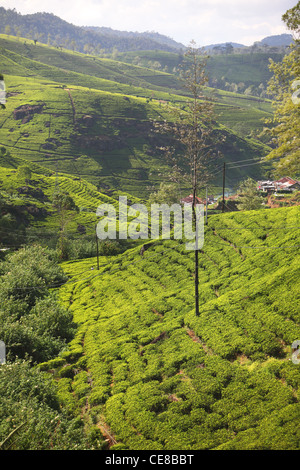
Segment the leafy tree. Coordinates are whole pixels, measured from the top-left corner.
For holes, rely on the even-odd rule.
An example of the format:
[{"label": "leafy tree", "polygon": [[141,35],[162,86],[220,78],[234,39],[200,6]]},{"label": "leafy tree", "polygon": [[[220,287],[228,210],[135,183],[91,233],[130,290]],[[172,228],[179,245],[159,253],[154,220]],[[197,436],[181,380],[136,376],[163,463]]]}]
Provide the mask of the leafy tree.
[{"label": "leafy tree", "polygon": [[296,35],[296,40],[299,39],[300,29],[300,2],[298,1],[297,5],[294,7],[288,10],[282,17],[283,20],[286,24],[288,28],[294,32],[297,36]]},{"label": "leafy tree", "polygon": [[201,188],[205,187],[208,181],[212,178],[214,166],[218,154],[217,147],[217,133],[214,129],[215,124],[215,118],[212,101],[205,96],[204,89],[208,82],[206,71],[207,56],[201,53],[193,41],[186,53],[182,66],[181,77],[183,84],[190,96],[181,108],[171,106],[166,109],[169,118],[167,122],[154,122],[156,131],[162,134],[166,134],[168,138],[175,138],[175,144],[166,145],[160,149],[165,153],[167,161],[170,165],[169,177],[172,182],[180,183],[184,182],[196,194]]},{"label": "leafy tree", "polygon": [[67,227],[74,215],[68,211],[74,211],[78,212],[79,210],[75,203],[73,199],[68,193],[64,192],[55,192],[53,196],[53,200],[52,202],[54,207],[57,208],[59,215],[60,229],[59,234],[59,238],[57,246],[60,255],[60,259],[64,259],[65,260],[69,258],[69,252],[67,232]]},{"label": "leafy tree", "polygon": [[263,197],[260,195],[255,181],[250,178],[248,178],[240,184],[238,191],[239,197],[238,209],[243,210],[254,210],[262,208]]},{"label": "leafy tree", "polygon": [[72,197],[66,192],[55,192],[53,196],[53,198],[52,202],[53,206],[59,210],[74,210],[78,212],[78,208],[75,203]]},{"label": "leafy tree", "polygon": [[6,25],[5,28],[5,33],[8,37],[11,33],[11,29],[10,25]]},{"label": "leafy tree", "polygon": [[119,254],[122,250],[120,243],[114,240],[102,240],[99,244],[99,255],[104,256],[113,256]]},{"label": "leafy tree", "polygon": [[[270,69],[274,74],[269,83],[269,93],[275,97],[273,101],[274,113],[274,118],[266,122],[274,126],[268,131],[273,137],[272,143],[276,146],[266,158],[269,160],[276,159],[280,159],[274,165],[276,176],[287,174],[291,176],[296,176],[299,174],[300,162],[299,154],[300,142],[300,100],[299,96],[300,90],[300,40],[295,37],[295,44],[291,48],[291,52],[285,56],[281,63],[275,63],[272,59],[270,62]],[[296,6],[285,13],[282,18],[286,23],[289,28],[297,34],[299,34],[300,17],[300,1]]]},{"label": "leafy tree", "polygon": [[173,183],[167,183],[161,182],[158,190],[150,194],[149,198],[149,202],[150,204],[155,203],[160,203],[170,204],[177,203],[179,202],[179,198],[178,189],[177,185]]},{"label": "leafy tree", "polygon": [[66,341],[70,340],[74,332],[71,314],[59,305],[55,298],[50,293],[51,288],[59,285],[66,280],[66,276],[58,265],[55,252],[36,246],[21,249],[10,255],[0,264],[0,337],[6,343],[8,357],[11,361],[14,357],[24,358],[28,355],[36,362],[45,361],[58,354],[65,345]]}]

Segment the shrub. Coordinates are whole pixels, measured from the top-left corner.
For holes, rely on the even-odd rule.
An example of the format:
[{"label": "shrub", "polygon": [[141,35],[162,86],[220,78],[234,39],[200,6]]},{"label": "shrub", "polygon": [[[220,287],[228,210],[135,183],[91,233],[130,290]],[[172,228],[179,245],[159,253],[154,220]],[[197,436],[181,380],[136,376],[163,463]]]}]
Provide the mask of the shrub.
[{"label": "shrub", "polygon": [[0,287],[0,299],[1,305],[0,316],[1,320],[0,327],[0,337],[6,343],[8,361],[17,356],[22,359],[29,355],[36,362],[44,362],[56,356],[71,339],[74,333],[74,327],[71,314],[57,302],[54,295],[50,295],[50,288],[66,279],[65,275],[57,263],[54,252],[37,246],[22,249],[8,256],[1,266]]},{"label": "shrub", "polygon": [[[83,421],[78,417],[74,417],[60,407],[56,386],[49,376],[35,368],[29,363],[25,361],[17,361],[13,364],[9,363],[0,367],[0,393],[1,397],[0,420],[0,437],[1,449],[32,450],[70,450],[96,448],[101,448],[101,443],[96,443],[93,435],[90,440],[84,433]],[[17,429],[16,433],[10,440],[8,437],[12,431]],[[63,382],[60,381],[61,395]]]},{"label": "shrub", "polygon": [[116,255],[122,252],[122,249],[120,243],[116,241],[112,240],[104,240],[99,243],[99,255],[104,256],[111,256]]}]

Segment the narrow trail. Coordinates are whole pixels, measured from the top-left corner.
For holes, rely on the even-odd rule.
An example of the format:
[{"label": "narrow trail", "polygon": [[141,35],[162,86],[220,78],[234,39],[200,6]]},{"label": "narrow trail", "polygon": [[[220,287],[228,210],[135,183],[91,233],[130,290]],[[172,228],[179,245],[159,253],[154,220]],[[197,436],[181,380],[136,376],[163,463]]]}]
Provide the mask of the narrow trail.
[{"label": "narrow trail", "polygon": [[66,90],[68,94],[70,99],[72,109],[73,119],[73,123],[75,126],[76,120],[76,110],[72,96],[70,92],[70,89],[66,88],[65,87],[65,92]]},{"label": "narrow trail", "polygon": [[109,448],[114,445],[118,443],[112,434],[112,433],[108,425],[103,421],[102,417],[101,416],[101,421],[98,421],[98,423],[96,425],[100,430],[107,443]]}]

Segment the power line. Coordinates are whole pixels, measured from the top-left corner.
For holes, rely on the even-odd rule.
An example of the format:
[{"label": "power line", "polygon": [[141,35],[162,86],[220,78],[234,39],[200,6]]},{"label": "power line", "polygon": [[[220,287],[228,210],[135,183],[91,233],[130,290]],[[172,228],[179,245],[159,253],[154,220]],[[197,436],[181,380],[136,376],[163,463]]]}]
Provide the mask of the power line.
[{"label": "power line", "polygon": [[[14,287],[13,290],[27,290],[39,288],[47,288],[47,289],[60,287],[65,286],[76,283],[93,279],[99,276],[104,275],[104,271],[87,277],[82,279],[68,281],[64,284],[60,283],[51,285],[43,285],[24,287]],[[280,246],[249,246],[251,245],[239,246],[233,245],[230,241],[224,240],[225,243],[229,243],[229,245],[225,244],[221,242],[214,242],[214,244],[222,245],[222,247],[232,248],[237,249],[242,249],[246,248],[253,249],[292,249],[300,247],[300,245]],[[123,266],[118,266],[118,268],[109,272],[111,273],[125,269],[129,266],[134,265],[146,260],[148,261],[157,256],[163,254],[167,251],[174,250],[175,248],[184,244],[184,242],[180,242],[174,246],[167,248],[160,252],[149,256],[145,256],[145,258],[134,261]],[[98,266],[104,268],[116,263],[120,263],[123,261],[118,258],[117,260]],[[161,240],[150,240],[149,243],[155,243],[155,241],[161,242]],[[78,276],[90,270],[86,270],[80,273],[74,275]]]},{"label": "power line", "polygon": [[[68,281],[64,284],[60,283],[59,284],[36,286],[23,287],[17,288],[19,287],[13,287],[13,290],[17,289],[18,290],[28,290],[42,287],[45,288],[54,288],[69,285],[75,283],[92,279],[103,274],[104,273],[99,273],[92,275],[82,279],[71,281],[73,280]],[[119,266],[117,270],[128,267],[128,266],[136,264],[140,262],[144,261],[144,259],[140,259],[129,263],[125,266]],[[111,265],[112,264],[119,263],[123,260],[118,259],[117,260],[98,266],[104,268]],[[157,253],[152,256],[153,257],[163,254],[166,251],[172,250],[178,246],[182,244],[181,242],[174,247],[170,248],[166,248],[164,251]],[[87,270],[75,275],[79,275],[89,271],[91,270]],[[148,255],[145,259],[149,259],[150,258]]]},{"label": "power line", "polygon": [[240,165],[234,166],[229,167],[229,169],[241,168],[243,167],[255,165],[260,165],[263,163],[261,162],[252,162],[254,163],[249,163],[244,165]]},{"label": "power line", "polygon": [[291,226],[273,227],[275,226],[269,227],[259,226],[253,227],[249,226],[251,227],[244,226],[246,227],[218,227],[216,226],[215,228],[207,227],[210,228],[212,230],[282,230],[289,229],[287,230],[298,228],[300,228],[300,226],[296,225],[298,226]]},{"label": "power line", "polygon": [[[289,226],[284,226],[276,227],[272,226],[268,227],[262,226],[252,226],[230,227],[222,227],[216,226],[215,228],[207,227],[212,230],[273,230],[271,231],[278,230],[282,230],[299,229],[300,227],[299,225],[293,225]],[[45,237],[50,237],[59,234],[59,229],[53,229],[53,232],[34,231],[30,229],[30,233],[24,233],[23,230],[4,228],[0,227],[0,231],[8,234],[13,233],[19,234],[24,234],[24,236],[31,238],[38,238],[38,234]],[[95,221],[86,223],[82,223],[85,227],[92,225],[96,227],[99,221],[100,220]],[[78,230],[71,231],[67,230],[67,234],[79,234]],[[86,235],[92,235],[93,231],[89,233],[83,233],[81,237],[75,238],[79,240],[83,238],[85,234]]]},{"label": "power line", "polygon": [[250,159],[246,159],[229,162],[226,162],[227,165],[239,163],[243,162],[252,161],[253,161],[253,158],[248,158]]}]

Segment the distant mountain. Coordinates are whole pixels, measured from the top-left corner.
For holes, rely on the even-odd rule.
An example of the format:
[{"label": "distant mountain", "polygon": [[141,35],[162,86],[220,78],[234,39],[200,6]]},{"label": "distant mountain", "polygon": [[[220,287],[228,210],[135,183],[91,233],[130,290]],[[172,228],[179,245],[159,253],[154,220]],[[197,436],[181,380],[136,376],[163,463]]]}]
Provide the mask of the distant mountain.
[{"label": "distant mountain", "polygon": [[[168,37],[153,31],[149,31],[141,33],[135,32],[120,31],[105,27],[82,27],[73,25],[50,13],[39,13],[24,15],[20,14],[14,9],[6,9],[0,6],[0,33],[28,38],[43,43],[58,47],[62,47],[92,54],[104,50],[109,53],[116,49],[120,52],[155,50],[158,51],[177,52],[184,50],[185,46]],[[292,35],[288,34],[281,34],[283,35],[270,36],[254,44],[263,46],[284,47],[290,45],[293,40]],[[204,49],[218,53],[223,53],[230,54],[236,48],[248,50],[247,46],[233,42],[205,45]]]},{"label": "distant mountain", "polygon": [[[256,41],[253,45],[257,46],[282,47],[286,47],[293,43],[293,36],[290,34],[283,34],[279,35],[274,35],[266,37],[260,41]],[[246,46],[242,44],[233,42],[228,42],[226,43],[220,43],[208,45],[204,46],[204,50],[213,51],[211,50],[229,52],[236,48],[243,48],[247,49],[253,46]]]},{"label": "distant mountain", "polygon": [[233,42],[226,42],[228,43],[223,43],[213,44],[205,46],[204,47],[205,50],[220,49],[224,49],[224,50],[228,49],[229,50],[233,48],[244,48],[248,46],[245,46],[245,45]]},{"label": "distant mountain", "polygon": [[162,50],[172,52],[178,51],[184,46],[169,38],[154,32],[138,33],[128,33],[105,28],[92,27],[86,28],[73,25],[50,13],[38,13],[27,15],[22,15],[15,10],[7,9],[0,7],[0,32],[13,35],[37,40],[37,41],[59,47],[62,46],[69,49],[74,49],[80,52],[87,52],[92,53],[104,49],[110,53],[115,47],[121,52],[129,51],[148,50]]},{"label": "distant mountain", "polygon": [[291,34],[280,34],[282,35],[277,35],[269,36],[265,38],[258,42],[260,44],[270,46],[279,47],[284,46],[288,46],[292,43],[294,42],[293,37]]},{"label": "distant mountain", "polygon": [[166,46],[176,50],[181,50],[186,48],[183,44],[177,42],[171,38],[153,31],[148,31],[140,33],[141,32],[132,32],[115,30],[111,28],[105,27],[96,27],[88,26],[83,29],[90,31],[97,33],[101,35],[106,35],[111,37],[130,38],[144,38],[149,39],[160,45]]}]

